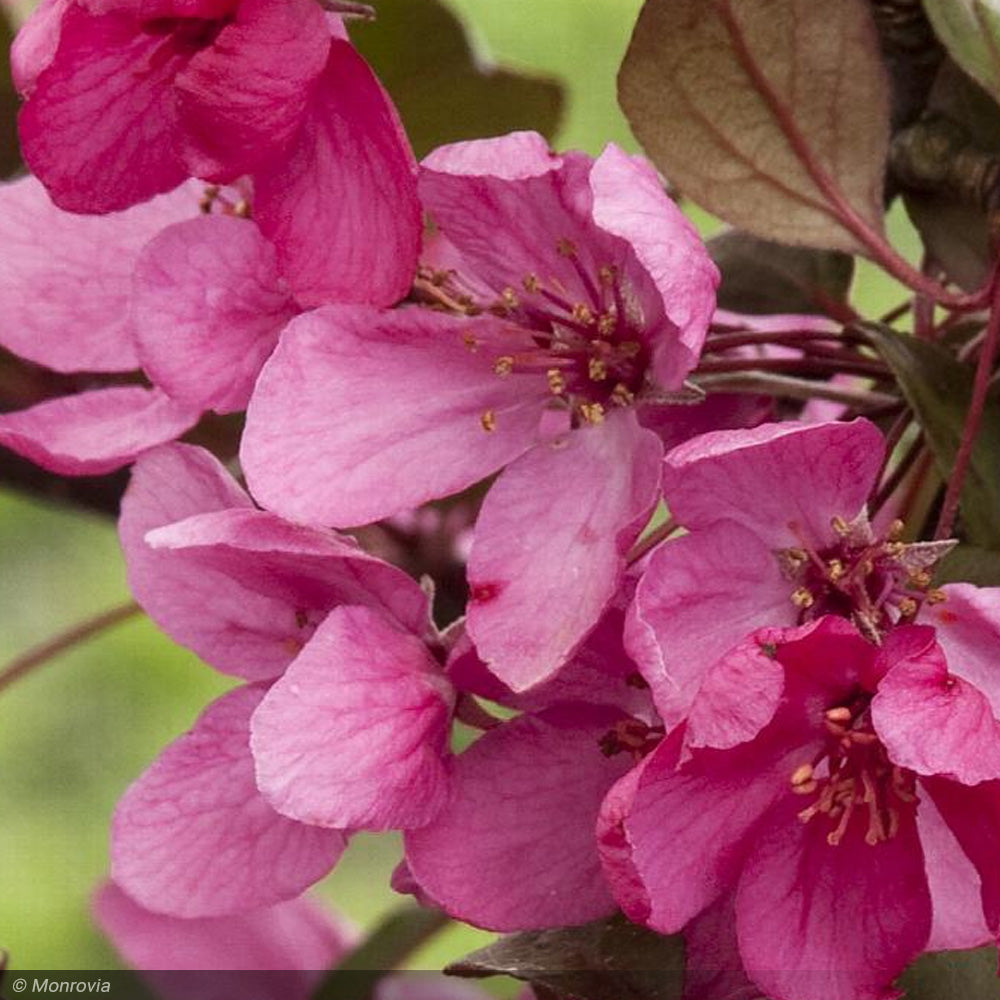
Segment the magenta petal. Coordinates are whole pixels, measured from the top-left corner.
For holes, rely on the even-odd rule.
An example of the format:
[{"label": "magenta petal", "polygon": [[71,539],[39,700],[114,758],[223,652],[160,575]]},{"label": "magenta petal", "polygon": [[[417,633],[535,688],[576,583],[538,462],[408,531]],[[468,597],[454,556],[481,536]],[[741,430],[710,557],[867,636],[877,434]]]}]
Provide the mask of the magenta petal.
[{"label": "magenta petal", "polygon": [[454,693],[420,638],[402,630],[378,611],[360,607],[334,609],[265,698],[252,720],[252,744],[259,788],[274,808],[286,816],[319,826],[376,830],[419,827],[431,821],[444,804],[448,791],[447,744]]},{"label": "magenta petal", "polygon": [[[602,230],[627,242],[641,267],[647,272],[659,297],[661,335],[653,341],[653,370],[661,387],[678,388],[698,359],[715,305],[715,292],[720,276],[694,226],[666,194],[654,169],[645,161],[628,155],[612,143],[595,162],[590,175],[594,221]],[[648,315],[647,323],[655,322],[656,316]]]},{"label": "magenta petal", "polygon": [[976,587],[970,584],[951,584],[942,588],[948,600],[938,605],[925,605],[920,614],[920,621],[935,625],[938,641],[945,651],[950,671],[974,685],[990,700],[995,717],[1000,718],[1000,672],[997,668],[996,650],[1000,647],[1000,588]]},{"label": "magenta petal", "polygon": [[603,800],[596,828],[598,847],[603,873],[618,906],[629,919],[639,924],[647,922],[651,912],[651,904],[648,891],[632,860],[632,845],[625,827],[642,777],[645,761],[637,764],[612,786]]},{"label": "magenta petal", "polygon": [[296,823],[276,813],[257,791],[249,745],[249,719],[267,689],[245,686],[225,695],[206,710],[188,733],[169,745],[119,802],[112,825],[112,877],[127,893],[146,908],[179,917],[220,916],[270,905],[298,895],[332,868],[347,845],[343,833]]},{"label": "magenta petal", "polygon": [[391,101],[366,63],[348,42],[333,39],[325,68],[314,87],[301,127],[286,153],[254,172],[256,220],[277,249],[281,268],[297,299],[305,305],[318,305],[329,301],[389,305],[406,296],[415,274],[421,234],[421,220],[412,155]]},{"label": "magenta petal", "polygon": [[615,907],[601,876],[594,831],[602,798],[628,765],[623,755],[610,759],[602,755],[598,741],[619,716],[615,713],[575,706],[521,717],[489,731],[455,760],[453,792],[448,806],[430,826],[406,833],[407,862],[421,887],[455,917],[480,926],[502,931],[580,924],[611,913]]},{"label": "magenta petal", "polygon": [[885,445],[879,431],[869,422],[860,418],[849,423],[801,424],[790,422],[768,424],[749,430],[711,432],[680,446],[667,455],[664,468],[664,492],[672,514],[690,531],[723,520],[733,520],[757,534],[764,543],[777,549],[796,544],[793,525],[814,545],[832,537],[830,522],[835,515],[850,521],[863,509],[881,465]]},{"label": "magenta petal", "polygon": [[[151,912],[138,905],[115,884],[107,881],[95,895],[93,905],[96,921],[122,958],[134,969],[151,971],[146,977],[164,1000],[206,1000],[226,994],[248,1000],[306,1000],[319,977],[353,945],[354,934],[345,926],[335,922],[319,905],[304,897],[263,909],[226,917],[184,919]],[[184,977],[169,973],[189,970],[193,973]],[[232,975],[218,974],[227,969]]]},{"label": "magenta petal", "polygon": [[707,529],[665,543],[655,551],[637,589],[625,631],[626,648],[639,665],[665,723],[671,727],[685,718],[709,668],[719,657],[759,627],[793,625],[798,614],[790,599],[792,587],[783,577],[773,552],[750,531],[736,523],[724,522]]},{"label": "magenta petal", "polygon": [[26,410],[0,415],[0,444],[51,471],[66,475],[101,475],[125,466],[149,449],[178,437],[197,422],[200,413],[172,400],[159,390],[136,387],[117,387],[95,390],[45,401]]},{"label": "magenta petal", "polygon": [[122,503],[119,532],[126,559],[130,589],[143,608],[164,631],[221,671],[258,680],[279,675],[300,647],[294,641],[301,631],[293,608],[285,601],[236,586],[231,576],[151,548],[144,538],[153,529],[205,512],[251,507],[251,503],[214,456],[204,450],[184,445],[171,445],[156,450],[138,461]]},{"label": "magenta petal", "polygon": [[[540,444],[504,471],[481,506],[468,568],[471,596],[466,626],[479,652],[494,673],[516,692],[526,689],[554,675],[597,622],[619,586],[625,566],[625,556],[657,502],[660,444],[655,435],[639,426],[632,413],[614,413],[602,426],[577,430],[553,442]],[[538,613],[559,607],[559,614]]]},{"label": "magenta petal", "polygon": [[119,12],[96,16],[77,6],[70,6],[63,15],[59,45],[52,62],[37,78],[19,119],[23,153],[29,166],[47,188],[56,204],[69,211],[104,213],[123,209],[177,186],[188,176],[174,149],[175,114],[172,81],[181,61],[171,36],[143,32],[135,18]]},{"label": "magenta petal", "polygon": [[330,38],[321,6],[311,0],[242,0],[236,8],[233,20],[223,28],[211,46],[196,54],[175,79],[186,142],[185,159],[192,175],[227,181],[252,170],[281,152],[297,131],[308,105],[311,85],[323,70],[329,52]]},{"label": "magenta petal", "polygon": [[863,840],[861,815],[838,846],[827,844],[828,825],[818,820],[803,824],[797,815],[802,805],[798,798],[786,793],[786,802],[774,810],[749,857],[738,886],[736,909],[739,947],[748,976],[773,1000],[891,1000],[899,995],[890,984],[926,946],[931,926],[931,900],[913,811],[903,814],[898,834],[873,848]]},{"label": "magenta petal", "polygon": [[[300,316],[290,324],[261,375],[249,408],[241,458],[253,494],[262,504],[294,519],[344,527],[377,520],[467,487],[523,453],[536,441],[542,406],[548,394],[544,379],[533,375],[496,376],[492,366],[498,352],[487,348],[499,338],[516,339],[499,320],[449,317],[417,307],[388,313],[364,307],[330,307]],[[483,413],[494,413],[495,430],[484,431]],[[469,350],[466,337],[480,338],[481,349]]]},{"label": "magenta petal", "polygon": [[10,72],[17,91],[24,97],[29,96],[40,73],[51,63],[59,44],[62,19],[66,10],[74,0],[41,0],[17,33],[10,50]]},{"label": "magenta petal", "polygon": [[192,219],[167,228],[148,244],[137,262],[133,285],[132,320],[141,362],[151,379],[178,401],[224,414],[245,408],[258,373],[276,345],[280,331],[298,310],[279,280],[274,251],[253,223],[221,215]]},{"label": "magenta petal", "polygon": [[973,948],[989,943],[992,937],[986,925],[982,905],[982,884],[976,869],[964,852],[930,796],[922,795],[917,814],[917,826],[924,855],[926,874],[933,904],[933,920],[927,950],[936,951]]},{"label": "magenta petal", "polygon": [[686,963],[683,1000],[761,1000],[760,991],[747,977],[739,952],[736,934],[734,896],[728,896],[714,903],[688,924],[684,931]]},{"label": "magenta petal", "polygon": [[[934,640],[935,630],[926,627],[912,626],[891,632],[882,650],[891,667],[880,683],[871,707],[872,721],[893,762],[923,775],[942,775],[968,785],[1000,778],[1000,724],[994,716],[989,701],[977,688],[962,678],[951,674],[943,650]],[[893,640],[900,638],[903,632],[918,633],[926,636],[925,641],[906,651],[906,658],[893,661]]]},{"label": "magenta petal", "polygon": [[176,191],[122,212],[97,218],[81,217],[56,208],[38,179],[27,177],[0,186],[0,241],[5,249],[0,257],[0,345],[23,358],[60,372],[121,372],[138,368],[138,358],[127,319],[132,272],[141,247],[163,227],[197,213],[196,185],[184,185]]},{"label": "magenta petal", "polygon": [[980,877],[983,909],[988,927],[995,937],[1000,935],[1000,867],[996,864],[997,846],[1000,841],[1000,782],[993,781],[970,787],[944,778],[925,778],[922,784],[933,799],[935,805],[965,854],[975,867]]}]

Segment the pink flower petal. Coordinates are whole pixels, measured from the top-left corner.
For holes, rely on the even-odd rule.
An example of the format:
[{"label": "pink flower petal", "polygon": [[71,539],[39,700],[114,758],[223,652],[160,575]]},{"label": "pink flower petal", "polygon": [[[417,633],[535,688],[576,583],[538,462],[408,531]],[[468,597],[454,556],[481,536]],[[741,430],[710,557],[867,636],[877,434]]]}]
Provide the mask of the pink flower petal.
[{"label": "pink flower petal", "polygon": [[740,879],[736,900],[737,930],[740,952],[749,977],[768,995],[778,1000],[885,1000],[899,996],[890,984],[926,946],[931,926],[931,903],[914,813],[903,813],[898,834],[872,848],[861,835],[865,821],[859,812],[854,827],[837,847],[827,844],[828,826],[817,819],[805,824],[797,817],[802,801],[787,792],[785,802],[773,811],[758,838]]},{"label": "pink flower petal", "polygon": [[453,794],[447,807],[430,826],[406,833],[407,861],[419,885],[455,917],[477,925],[501,931],[579,924],[611,913],[615,907],[601,876],[594,831],[601,800],[628,765],[623,755],[608,759],[600,753],[599,740],[618,716],[605,710],[589,710],[581,706],[521,717],[488,732],[455,761]]},{"label": "pink flower petal", "polygon": [[63,15],[58,49],[48,67],[38,75],[19,120],[23,152],[30,169],[43,182],[57,205],[69,211],[103,213],[123,209],[177,186],[188,176],[174,149],[175,114],[172,82],[181,62],[170,35],[143,32],[138,21],[123,12],[93,16],[80,6],[70,6]]},{"label": "pink flower petal", "polygon": [[171,445],[156,450],[136,463],[129,488],[123,498],[119,530],[132,593],[154,621],[175,640],[188,647],[220,671],[257,680],[279,675],[301,647],[297,641],[301,631],[294,612],[286,601],[236,586],[230,575],[180,559],[173,552],[153,550],[144,539],[151,530],[205,512],[251,507],[250,501],[215,458],[206,451],[186,445]]},{"label": "pink flower petal", "polygon": [[443,806],[448,792],[447,743],[454,695],[441,670],[420,639],[404,631],[378,611],[360,607],[334,609],[265,698],[252,720],[252,746],[260,790],[280,813],[309,824],[336,828],[383,829],[419,827],[430,822]]},{"label": "pink flower petal", "polygon": [[[526,451],[536,440],[543,401],[549,396],[545,381],[534,375],[497,376],[493,369],[496,339],[514,337],[500,321],[489,318],[466,320],[415,307],[386,313],[364,307],[330,307],[300,316],[290,324],[261,376],[249,407],[241,459],[252,491],[260,503],[294,519],[344,527],[370,522],[460,490],[481,479]],[[484,431],[483,414],[493,412],[496,430]],[[482,340],[481,350],[469,350],[464,337]]]},{"label": "pink flower petal", "polygon": [[51,471],[64,475],[102,475],[124,466],[149,449],[178,437],[197,422],[200,413],[172,400],[159,390],[131,386],[99,389],[46,401],[25,410],[0,415],[0,444]]},{"label": "pink flower petal", "polygon": [[710,906],[691,922],[684,930],[686,963],[683,1000],[761,1000],[760,991],[749,979],[744,971],[736,936],[734,896],[729,896]]},{"label": "pink flower petal", "polygon": [[764,544],[778,548],[797,544],[791,525],[796,525],[805,538],[815,544],[832,538],[830,522],[835,515],[850,521],[863,509],[881,465],[884,448],[882,436],[869,421],[858,419],[849,423],[801,424],[790,422],[763,425],[751,430],[711,432],[669,452],[664,467],[664,493],[672,513],[690,531],[726,519],[739,523],[758,535]]},{"label": "pink flower petal", "polygon": [[285,154],[255,171],[255,217],[265,235],[275,244],[283,273],[298,300],[306,306],[332,301],[390,305],[407,295],[415,273],[421,233],[421,221],[412,155],[391,101],[366,63],[348,42],[333,39],[326,66],[312,90],[310,103],[298,133]]},{"label": "pink flower petal", "polygon": [[226,181],[246,173],[279,154],[296,132],[306,112],[311,87],[323,69],[329,53],[330,38],[322,8],[312,0],[240,0],[233,17],[209,47],[197,53],[176,77],[179,113],[185,131],[185,161],[195,176]]},{"label": "pink flower petal", "polygon": [[627,242],[639,265],[648,273],[657,294],[659,317],[652,313],[646,317],[647,326],[657,325],[661,334],[654,340],[653,369],[659,386],[677,389],[697,362],[715,306],[715,292],[720,276],[697,231],[667,195],[654,169],[645,160],[630,156],[612,143],[596,161],[590,175],[594,222],[606,232]]},{"label": "pink flower petal", "polygon": [[167,747],[118,804],[112,826],[112,877],[131,897],[148,909],[178,917],[220,916],[271,905],[299,894],[333,868],[347,844],[342,832],[302,825],[277,814],[257,791],[249,745],[249,719],[267,689],[244,686],[222,697],[205,711],[192,730]]},{"label": "pink flower petal", "polygon": [[63,14],[74,0],[41,0],[17,33],[10,50],[10,68],[13,81],[19,93],[24,97],[29,96],[40,73],[51,63],[59,44]]},{"label": "pink flower petal", "polygon": [[965,854],[975,867],[981,880],[982,907],[987,926],[995,937],[1000,935],[1000,868],[996,864],[997,845],[1000,841],[1000,782],[992,781],[971,787],[947,779],[935,777],[923,779],[922,785],[931,796],[935,805]]},{"label": "pink flower petal", "polygon": [[136,264],[133,289],[132,320],[142,365],[152,380],[177,400],[205,410],[227,413],[245,408],[260,370],[276,345],[280,331],[298,310],[280,283],[274,251],[253,223],[220,215],[194,219],[168,227],[147,245]]},{"label": "pink flower petal", "polygon": [[[602,426],[574,431],[552,443],[540,444],[505,471],[490,491],[480,511],[468,568],[471,595],[466,626],[479,652],[494,673],[515,691],[524,690],[553,676],[597,622],[621,583],[626,553],[650,515],[658,496],[657,470],[661,451],[657,437],[639,427],[632,413],[614,413]],[[559,607],[557,615],[538,612]]]},{"label": "pink flower petal", "polygon": [[933,920],[927,950],[936,951],[974,948],[991,942],[992,936],[986,926],[982,904],[982,883],[975,868],[964,852],[930,796],[922,794],[917,814],[917,826],[924,855],[926,875],[933,903]]},{"label": "pink flower petal", "polygon": [[[1000,726],[986,697],[972,684],[951,673],[943,651],[935,640],[935,630],[925,626],[912,626],[889,633],[882,653],[890,667],[871,705],[872,721],[893,762],[923,775],[941,775],[969,785],[1000,778]],[[903,658],[898,660],[892,649],[903,632],[919,635],[921,640],[916,647],[902,650]]]},{"label": "pink flower petal", "polygon": [[798,613],[790,600],[792,587],[783,577],[772,551],[750,531],[729,521],[665,543],[655,551],[639,584],[626,627],[625,644],[650,686],[658,709],[669,728],[685,718],[711,664],[751,632],[766,625],[793,625]]},{"label": "pink flower petal", "polygon": [[[106,882],[95,895],[93,905],[96,921],[121,956],[136,970],[150,970],[145,977],[164,1000],[211,1000],[226,994],[248,1000],[306,1000],[323,972],[343,956],[354,943],[355,934],[342,923],[334,922],[323,908],[304,897],[261,910],[225,917],[184,919],[151,912],[138,905],[112,882]],[[189,976],[176,974],[191,969]]]},{"label": "pink flower petal", "polygon": [[[204,512],[147,533],[145,542],[157,550],[170,550],[186,560],[193,575],[200,567],[227,575],[233,588],[281,601],[285,606],[281,619],[300,618],[292,645],[301,648],[311,635],[317,622],[335,605],[348,604],[375,608],[394,618],[404,629],[418,636],[429,636],[432,631],[429,598],[420,585],[399,568],[365,552],[351,537],[286,522],[273,514],[241,506],[237,509]],[[284,643],[294,637],[284,632]]]},{"label": "pink flower petal", "polygon": [[946,653],[950,670],[976,687],[989,699],[995,717],[1000,718],[1000,672],[997,668],[996,650],[1000,647],[1000,588],[981,588],[968,584],[951,584],[942,588],[948,600],[938,605],[924,605],[919,620],[935,626],[938,641]]},{"label": "pink flower petal", "polygon": [[96,218],[83,217],[56,209],[38,179],[26,177],[0,186],[0,239],[5,250],[0,257],[0,345],[24,358],[57,371],[125,372],[138,367],[138,357],[127,319],[132,272],[141,247],[163,227],[197,213],[197,184],[184,185],[173,192],[123,212]]}]

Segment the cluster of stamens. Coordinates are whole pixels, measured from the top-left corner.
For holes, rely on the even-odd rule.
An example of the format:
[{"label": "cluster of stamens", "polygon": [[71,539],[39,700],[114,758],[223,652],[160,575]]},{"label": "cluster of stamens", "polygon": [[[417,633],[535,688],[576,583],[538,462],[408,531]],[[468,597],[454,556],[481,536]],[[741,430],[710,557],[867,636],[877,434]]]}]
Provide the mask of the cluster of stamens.
[{"label": "cluster of stamens", "polygon": [[619,722],[601,738],[599,743],[601,751],[608,758],[624,752],[630,753],[637,763],[653,751],[666,734],[663,726],[651,726],[633,718],[628,718]]},{"label": "cluster of stamens", "polygon": [[899,832],[901,811],[916,806],[915,774],[893,764],[872,726],[868,704],[870,699],[862,697],[853,706],[838,706],[825,712],[824,724],[829,736],[829,744],[814,760],[803,764],[794,771],[790,780],[793,793],[803,796],[817,795],[815,800],[798,814],[803,823],[822,817],[831,825],[826,840],[832,846],[840,845],[855,816],[868,820],[863,840],[871,846],[890,840]]},{"label": "cluster of stamens", "polygon": [[852,522],[836,516],[831,523],[835,538],[834,544],[820,550],[811,546],[794,524],[790,527],[798,535],[801,545],[780,551],[779,558],[786,576],[794,586],[790,598],[799,610],[799,621],[804,622],[829,613],[850,618],[869,639],[878,643],[888,628],[914,619],[923,604],[943,601],[946,595],[932,587],[932,567],[951,547],[952,543],[905,543],[901,540],[905,527],[902,521],[894,521],[883,535],[875,535],[864,514]]},{"label": "cluster of stamens", "polygon": [[248,219],[251,215],[251,206],[245,198],[235,201],[217,185],[206,185],[199,203],[200,212],[207,215],[215,212],[219,214]]},{"label": "cluster of stamens", "polygon": [[[630,406],[643,385],[648,353],[641,335],[642,313],[628,298],[616,265],[600,265],[595,276],[581,260],[578,248],[568,239],[560,239],[555,246],[559,256],[572,263],[585,297],[577,301],[557,277],[543,278],[533,272],[522,277],[519,288],[506,286],[494,301],[477,300],[454,271],[422,271],[416,289],[437,306],[467,316],[491,314],[510,321],[514,332],[528,335],[531,341],[496,357],[492,368],[500,379],[519,372],[544,375],[555,405],[568,408],[575,422],[600,425],[610,408]],[[496,428],[496,413],[487,410],[480,421],[487,432]],[[467,349],[477,351],[481,345],[473,332],[462,334]]]}]

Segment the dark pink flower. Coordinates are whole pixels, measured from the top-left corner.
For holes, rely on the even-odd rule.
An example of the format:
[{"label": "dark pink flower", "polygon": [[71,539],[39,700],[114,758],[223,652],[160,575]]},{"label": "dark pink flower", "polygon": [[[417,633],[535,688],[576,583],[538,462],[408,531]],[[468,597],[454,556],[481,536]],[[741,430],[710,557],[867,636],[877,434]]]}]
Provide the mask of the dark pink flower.
[{"label": "dark pink flower", "polygon": [[412,156],[393,107],[374,75],[345,37],[338,19],[328,17],[314,0],[71,0],[44,4],[23,29],[14,56],[15,75],[26,100],[19,121],[25,158],[60,206],[71,211],[102,213],[122,209],[175,187],[190,176],[227,184],[246,174],[253,178],[255,216],[276,247],[281,269],[300,300],[310,305],[328,299],[389,304],[403,296],[412,280],[420,234]]},{"label": "dark pink flower", "polygon": [[[524,690],[555,672],[599,617],[620,582],[626,552],[645,523],[657,497],[662,438],[643,424],[666,428],[662,410],[696,362],[714,305],[716,273],[697,234],[665,194],[652,168],[612,147],[596,160],[574,153],[556,157],[536,133],[518,133],[500,139],[460,144],[434,152],[423,165],[420,193],[440,232],[429,248],[421,286],[439,308],[410,307],[391,313],[344,307],[319,310],[292,322],[258,383],[250,405],[242,458],[253,492],[262,503],[294,519],[343,526],[371,522],[466,487],[504,468],[482,507],[470,559],[469,631],[491,668],[513,687]],[[536,612],[559,606],[558,617]]]},{"label": "dark pink flower", "polygon": [[926,598],[930,579],[929,568],[954,544],[949,542],[905,545],[898,541],[899,525],[869,523],[866,510],[883,462],[884,442],[877,428],[863,419],[845,423],[774,423],[743,431],[718,431],[695,438],[670,451],[664,463],[664,496],[672,515],[689,533],[658,547],[638,588],[627,626],[626,644],[651,687],[661,715],[670,727],[684,719],[702,682],[715,660],[756,628],[801,623],[826,614],[844,615],[874,639],[901,618],[911,619]]},{"label": "dark pink flower", "polygon": [[[928,626],[896,626],[879,649],[842,618],[827,616],[795,629],[762,629],[716,661],[705,705],[700,694],[686,726],[678,728],[609,795],[600,831],[607,872],[619,900],[632,917],[666,933],[678,931],[709,908],[733,897],[738,954],[750,979],[773,1000],[886,1000],[897,995],[890,983],[914,957],[929,947],[960,948],[981,945],[1000,930],[997,869],[987,858],[985,843],[996,842],[1000,800],[1000,726],[994,709],[1000,684],[981,690],[961,676],[962,662],[948,662]],[[759,677],[748,695],[746,679]]]}]

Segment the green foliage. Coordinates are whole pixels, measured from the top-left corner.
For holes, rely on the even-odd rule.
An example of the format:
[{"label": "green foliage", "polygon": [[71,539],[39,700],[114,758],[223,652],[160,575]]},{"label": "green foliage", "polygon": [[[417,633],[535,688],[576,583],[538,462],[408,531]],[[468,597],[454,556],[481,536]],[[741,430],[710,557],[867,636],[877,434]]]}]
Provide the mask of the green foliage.
[{"label": "green foliage", "polygon": [[1000,4],[995,0],[924,0],[924,8],[938,36],[958,65],[996,98],[1000,100]]}]

